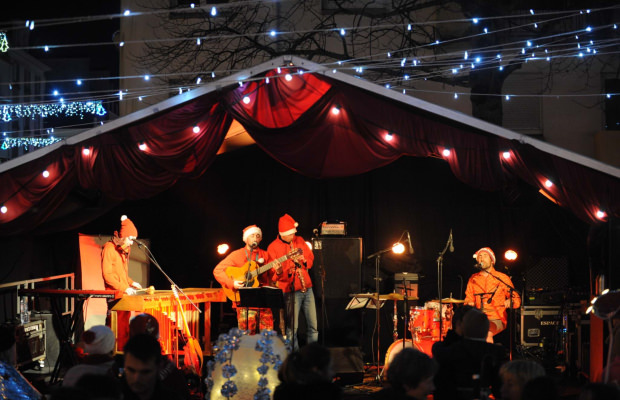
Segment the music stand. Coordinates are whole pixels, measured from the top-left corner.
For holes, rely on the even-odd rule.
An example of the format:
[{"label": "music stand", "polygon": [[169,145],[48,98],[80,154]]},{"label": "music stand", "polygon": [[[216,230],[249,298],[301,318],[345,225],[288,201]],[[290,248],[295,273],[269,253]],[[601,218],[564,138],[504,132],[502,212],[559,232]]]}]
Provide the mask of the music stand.
[{"label": "music stand", "polygon": [[[281,289],[272,287],[264,286],[266,287],[252,287],[240,288],[238,289],[239,301],[239,307],[244,308],[259,308],[258,312],[257,331],[260,331],[260,308],[279,309],[284,307],[283,291]],[[249,323],[246,321],[247,327],[249,331]],[[249,313],[248,311],[246,318],[249,318]]]}]

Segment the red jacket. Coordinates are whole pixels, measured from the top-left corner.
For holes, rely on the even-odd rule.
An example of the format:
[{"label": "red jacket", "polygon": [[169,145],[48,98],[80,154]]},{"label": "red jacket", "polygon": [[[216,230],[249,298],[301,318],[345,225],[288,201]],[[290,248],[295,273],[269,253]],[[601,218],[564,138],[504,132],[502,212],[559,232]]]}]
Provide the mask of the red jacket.
[{"label": "red jacket", "polygon": [[119,250],[117,246],[112,241],[108,241],[104,246],[102,252],[102,272],[106,290],[107,289],[111,289],[118,290],[123,292],[135,282],[128,276],[128,264],[129,254]]},{"label": "red jacket", "polygon": [[[268,247],[269,256],[273,259],[277,259],[287,254],[293,249],[302,249],[305,262],[299,270],[303,279],[305,289],[312,287],[312,282],[308,270],[313,266],[314,256],[312,251],[307,245],[302,237],[295,235],[291,243],[284,242],[279,235]],[[285,293],[291,292],[291,283],[294,277],[295,292],[302,289],[302,283],[299,275],[293,276],[295,269],[295,265],[293,261],[289,259],[282,263],[283,270],[281,274],[273,276],[277,281],[277,285]]]},{"label": "red jacket", "polygon": [[[242,267],[250,260],[256,262],[260,265],[268,264],[271,260],[267,251],[259,248],[253,250],[248,260],[248,252],[244,246],[243,248],[233,251],[214,268],[213,273],[216,280],[224,287],[228,289],[234,289],[234,282],[230,277],[226,275],[226,269],[229,267]],[[258,276],[258,279],[260,286],[268,286],[273,284],[275,272],[273,268]]]},{"label": "red jacket", "polygon": [[[478,308],[483,308],[484,313],[488,316],[489,320],[501,320],[506,326],[507,322],[507,315],[505,302],[510,296],[510,292],[506,285],[493,276],[482,271],[472,275],[467,284],[465,301],[464,304],[469,305],[473,305]],[[509,285],[514,287],[511,280],[507,275],[497,271],[492,267],[487,271],[496,276]],[[513,308],[520,307],[521,300],[516,290],[513,294]],[[494,293],[490,304],[486,302],[491,298],[491,294],[486,294],[482,296],[483,304],[481,304],[481,296],[475,294],[479,293]]]}]

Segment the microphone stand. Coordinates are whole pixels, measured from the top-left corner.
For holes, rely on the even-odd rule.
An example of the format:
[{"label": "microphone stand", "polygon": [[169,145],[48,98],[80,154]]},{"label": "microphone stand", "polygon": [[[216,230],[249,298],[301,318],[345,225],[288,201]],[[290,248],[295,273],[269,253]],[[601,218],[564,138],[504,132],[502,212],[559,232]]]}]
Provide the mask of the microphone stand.
[{"label": "microphone stand", "polygon": [[295,281],[297,277],[297,270],[302,267],[297,261],[293,260],[294,266],[292,270],[291,290],[290,294],[291,298],[290,304],[292,307],[291,312],[289,313],[291,328],[291,338],[293,351],[297,350],[295,344],[297,339],[295,332],[295,304],[296,300],[295,289]]},{"label": "microphone stand", "polygon": [[[513,330],[514,320],[513,322],[514,317],[513,312],[513,292],[516,292],[516,289],[511,285],[505,282],[499,277],[491,272],[486,272],[498,281],[503,284],[509,289],[510,303],[510,319],[511,325],[509,329],[509,333],[510,337],[509,342],[509,356],[511,361],[513,357],[513,334],[514,336]],[[495,292],[492,293],[495,294]],[[498,287],[499,289],[499,284]],[[496,290],[497,292],[497,287]]]},{"label": "microphone stand", "polygon": [[182,294],[189,303],[200,313],[202,312],[200,309],[184,292],[164,271],[157,261],[156,261],[154,256],[148,247],[143,243],[137,243],[139,250],[140,248],[149,259],[160,271],[169,282],[172,287],[176,288],[177,291]]},{"label": "microphone stand", "polygon": [[376,300],[375,306],[376,308],[376,323],[377,345],[377,357],[376,361],[377,373],[375,377],[375,382],[381,382],[382,377],[380,371],[380,279],[379,273],[380,259],[382,254],[392,251],[392,247],[376,252],[367,257],[367,259],[375,258],[375,268],[376,294],[375,292]]},{"label": "microphone stand", "polygon": [[443,258],[449,247],[451,243],[451,237],[449,237],[447,242],[443,250],[439,253],[439,257],[437,259],[438,281],[439,308],[439,340],[441,340],[443,330],[442,301],[443,296],[442,292],[443,288],[442,289],[443,281],[442,283],[443,265]]},{"label": "microphone stand", "polygon": [[323,255],[322,242],[323,241],[319,240],[318,231],[314,232],[315,238],[315,250],[321,250],[319,253],[319,271],[321,286],[321,327],[323,331],[321,335],[321,343],[324,347],[325,341],[326,323],[329,329],[329,320],[326,321],[325,294],[325,285],[326,277],[325,270],[323,264]]}]

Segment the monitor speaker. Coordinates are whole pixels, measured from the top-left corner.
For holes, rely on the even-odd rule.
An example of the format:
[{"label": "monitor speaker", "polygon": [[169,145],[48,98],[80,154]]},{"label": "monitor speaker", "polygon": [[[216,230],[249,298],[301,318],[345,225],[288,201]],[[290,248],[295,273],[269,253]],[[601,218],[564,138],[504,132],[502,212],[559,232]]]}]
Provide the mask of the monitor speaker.
[{"label": "monitor speaker", "polygon": [[335,347],[328,349],[330,350],[334,373],[335,373],[334,382],[340,385],[346,385],[361,384],[363,381],[364,374],[362,353],[359,347]]}]

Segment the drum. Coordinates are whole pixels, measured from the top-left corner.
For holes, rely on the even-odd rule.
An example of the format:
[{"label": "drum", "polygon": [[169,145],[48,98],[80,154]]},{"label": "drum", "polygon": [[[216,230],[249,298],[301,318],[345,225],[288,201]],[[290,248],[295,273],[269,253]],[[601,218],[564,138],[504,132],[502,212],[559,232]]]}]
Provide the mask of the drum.
[{"label": "drum", "polygon": [[[452,315],[453,313],[452,308],[452,304],[446,303],[442,303],[441,318],[439,311],[439,301],[430,301],[425,303],[425,308],[432,311],[431,321],[429,324],[429,330],[430,330],[432,339],[436,341],[443,339],[451,326]],[[444,320],[441,321],[442,329],[441,336],[439,331],[440,327],[440,318]]]},{"label": "drum", "polygon": [[[385,361],[384,366],[384,373],[387,372],[389,365],[394,358],[403,348],[403,339],[400,339],[393,342],[389,347],[386,353]],[[404,344],[405,348],[413,348],[412,340],[408,339]]]},{"label": "drum", "polygon": [[[215,361],[210,368],[208,378],[212,383],[210,395],[210,400],[229,399],[235,391],[235,398],[246,399],[252,399],[259,388],[259,381],[263,378],[267,379],[268,385],[266,386],[272,393],[279,381],[277,376],[279,366],[289,353],[282,339],[273,332],[263,331],[259,334],[253,335],[241,334],[235,344],[232,331],[228,336],[220,335],[217,344],[219,351],[215,356]],[[238,372],[229,378],[231,364]],[[269,346],[264,344],[269,340]]]},{"label": "drum", "polygon": [[[429,339],[424,339],[417,341],[412,342],[409,338],[405,343],[404,348],[413,348],[422,352],[426,354],[430,357],[432,357],[432,346],[436,341]],[[386,352],[386,356],[384,366],[384,372],[387,372],[389,365],[393,360],[396,355],[403,349],[403,339],[399,339],[391,344]]]},{"label": "drum", "polygon": [[431,329],[433,321],[433,315],[434,311],[431,309],[427,309],[423,307],[410,307],[410,314],[409,329],[412,335],[419,337],[424,337],[431,336]]}]

